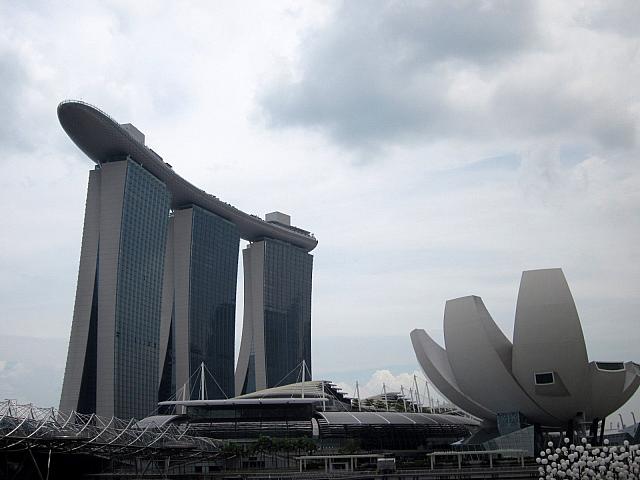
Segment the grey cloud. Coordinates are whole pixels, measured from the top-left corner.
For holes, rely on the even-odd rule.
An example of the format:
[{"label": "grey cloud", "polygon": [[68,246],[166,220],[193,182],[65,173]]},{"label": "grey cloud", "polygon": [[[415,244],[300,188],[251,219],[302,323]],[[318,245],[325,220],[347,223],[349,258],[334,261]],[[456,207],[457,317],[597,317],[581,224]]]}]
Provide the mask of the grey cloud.
[{"label": "grey cloud", "polygon": [[[274,128],[297,127],[316,129],[325,133],[337,143],[350,148],[368,150],[385,145],[447,139],[532,141],[562,137],[567,143],[586,142],[605,148],[630,148],[636,145],[637,123],[630,101],[632,93],[622,91],[602,80],[590,80],[587,68],[570,68],[572,42],[556,44],[538,28],[548,19],[529,2],[406,2],[380,1],[376,3],[344,2],[326,27],[303,40],[297,80],[282,78],[264,87],[258,99],[269,125]],[[467,90],[468,101],[459,96],[460,87]],[[577,85],[581,86],[579,92],[571,89]]]},{"label": "grey cloud", "polygon": [[501,134],[536,137],[563,136],[569,133],[587,143],[593,140],[603,148],[631,148],[635,146],[637,139],[636,127],[637,121],[624,103],[613,95],[603,98],[597,96],[577,95],[571,92],[564,83],[563,78],[549,73],[545,79],[536,78],[526,81],[505,83],[498,86],[492,100],[492,110],[491,115],[497,124],[496,128]]},{"label": "grey cloud", "polygon": [[466,66],[493,65],[514,55],[529,45],[536,36],[533,6],[528,2],[507,3],[499,2],[406,2],[380,1],[375,3],[345,2],[336,14],[333,22],[324,30],[307,37],[303,48],[308,52],[302,61],[302,79],[296,82],[284,80],[268,87],[259,98],[272,126],[291,126],[318,127],[328,131],[340,144],[369,145],[392,139],[409,139],[417,134],[431,136],[446,133],[459,115],[445,99],[450,84],[445,62],[460,62]]},{"label": "grey cloud", "polygon": [[2,72],[2,88],[0,88],[0,111],[3,117],[0,123],[0,151],[4,154],[22,149],[29,148],[32,142],[24,121],[24,109],[22,103],[29,78],[25,68],[17,52],[0,50],[0,72]]},{"label": "grey cloud", "polygon": [[[380,26],[383,33],[383,38],[399,41],[402,54],[420,63],[447,58],[458,58],[477,63],[491,62],[507,58],[526,47],[537,37],[536,26],[533,20],[535,16],[534,4],[528,1],[516,2],[493,1],[489,2],[461,1],[447,2],[390,2],[382,10],[386,18]],[[351,1],[348,6],[356,17],[363,6]]]},{"label": "grey cloud", "polygon": [[30,402],[43,407],[57,406],[59,398],[64,368],[64,360],[66,351],[67,341],[62,339],[4,335],[0,339],[0,399],[11,398],[23,403]]},{"label": "grey cloud", "polygon": [[638,26],[640,22],[640,3],[636,0],[617,0],[615,1],[601,1],[594,6],[590,5],[585,6],[577,16],[578,23],[592,29],[605,31],[620,35],[632,37],[640,36],[640,29]]},{"label": "grey cloud", "polygon": [[[448,114],[446,102],[437,95],[425,95],[417,102],[415,98],[416,90],[408,86],[405,91],[398,91],[393,76],[362,66],[358,72],[347,69],[338,69],[331,79],[318,75],[297,86],[284,85],[277,87],[263,98],[263,106],[270,113],[272,125],[282,127],[291,126],[320,127],[328,131],[341,144],[377,144],[379,139],[407,137],[421,131],[437,132],[445,122]],[[425,80],[425,87],[436,92],[446,88],[438,79],[432,77]]]}]

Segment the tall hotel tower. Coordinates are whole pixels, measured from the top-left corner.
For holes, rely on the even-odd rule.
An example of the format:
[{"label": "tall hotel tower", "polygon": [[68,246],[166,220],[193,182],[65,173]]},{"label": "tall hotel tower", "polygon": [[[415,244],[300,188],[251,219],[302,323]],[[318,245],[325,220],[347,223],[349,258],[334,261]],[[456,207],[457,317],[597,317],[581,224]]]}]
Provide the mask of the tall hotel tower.
[{"label": "tall hotel tower", "polygon": [[157,380],[148,374],[150,369],[157,370],[160,304],[170,195],[164,184],[131,159],[102,164],[90,173],[74,314],[61,400],[61,410],[75,410],[125,418],[145,415],[153,410],[157,394]]},{"label": "tall hotel tower", "polygon": [[[245,278],[244,291],[245,304],[242,337],[235,381],[236,394],[240,395],[262,389],[295,382],[300,375],[304,359],[310,379],[311,357],[311,293],[313,256],[303,249],[288,243],[269,238],[265,238],[249,245],[243,252],[244,274]],[[289,226],[290,216],[275,212],[266,216],[266,221]]]},{"label": "tall hotel tower", "polygon": [[196,398],[198,394],[189,381],[192,373],[198,369],[203,361],[208,370],[204,376],[208,399],[219,399],[233,396],[234,346],[239,237],[238,229],[234,224],[208,211],[196,206],[191,207],[175,210],[170,220],[163,289],[160,344],[161,352],[160,388],[158,400],[167,400],[182,388],[185,398]]},{"label": "tall hotel tower", "polygon": [[[249,318],[248,335],[253,353],[256,387],[278,381],[303,358],[310,360],[311,251],[318,243],[311,233],[289,225],[288,217],[277,214],[266,221],[243,212],[187,182],[145,144],[145,136],[131,124],[120,124],[98,109],[82,102],[69,101],[59,104],[58,115],[62,127],[78,147],[97,164],[89,178],[77,290],[60,409],[123,418],[143,418],[156,410],[158,400],[166,400],[180,391],[184,397],[193,398],[193,374],[203,362],[207,369],[206,382],[207,398],[225,398],[233,395],[235,310],[239,238],[252,242],[245,252],[245,288],[251,300],[245,300],[245,310],[265,313]],[[264,255],[252,254],[262,249]]]}]

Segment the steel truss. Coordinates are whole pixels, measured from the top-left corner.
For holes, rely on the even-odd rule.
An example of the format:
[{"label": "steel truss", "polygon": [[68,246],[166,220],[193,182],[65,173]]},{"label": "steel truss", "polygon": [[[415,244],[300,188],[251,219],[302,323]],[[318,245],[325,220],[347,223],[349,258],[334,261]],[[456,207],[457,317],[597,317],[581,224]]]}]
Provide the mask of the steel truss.
[{"label": "steel truss", "polygon": [[107,418],[74,412],[68,413],[61,412],[53,408],[42,408],[29,404],[19,404],[11,399],[0,403],[0,451],[17,451],[31,449],[44,449],[56,453],[82,453],[109,459],[128,457],[166,457],[188,459],[193,459],[216,456],[220,451],[222,443],[213,439],[187,435],[183,427],[171,424],[167,425],[158,425],[146,422],[144,427],[134,420],[126,421],[115,417]]}]

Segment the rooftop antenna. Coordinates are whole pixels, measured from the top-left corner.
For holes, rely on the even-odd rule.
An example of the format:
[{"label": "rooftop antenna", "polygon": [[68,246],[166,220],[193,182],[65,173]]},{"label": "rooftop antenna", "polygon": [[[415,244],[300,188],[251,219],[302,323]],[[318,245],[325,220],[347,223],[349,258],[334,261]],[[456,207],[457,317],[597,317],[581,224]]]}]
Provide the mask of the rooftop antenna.
[{"label": "rooftop antenna", "polygon": [[413,377],[415,386],[417,400],[418,408],[419,411],[422,412],[420,396],[417,381],[416,375],[414,373]]},{"label": "rooftop antenna", "polygon": [[633,420],[634,425],[638,423],[637,422],[633,411],[631,411],[631,415]]},{"label": "rooftop antenna", "polygon": [[356,381],[356,385],[355,385],[358,402],[358,410],[361,411],[361,404],[359,386],[357,379]]},{"label": "rooftop antenna", "polygon": [[323,408],[323,412],[326,412],[326,402],[325,387],[324,380],[321,381],[322,396]]},{"label": "rooftop antenna", "polygon": [[383,383],[383,389],[385,404],[387,413],[389,410],[388,399],[387,397],[386,386],[384,382]]},{"label": "rooftop antenna", "polygon": [[622,415],[620,414],[622,413],[619,413],[620,423],[622,425],[622,429],[626,428],[625,427],[625,426]]}]

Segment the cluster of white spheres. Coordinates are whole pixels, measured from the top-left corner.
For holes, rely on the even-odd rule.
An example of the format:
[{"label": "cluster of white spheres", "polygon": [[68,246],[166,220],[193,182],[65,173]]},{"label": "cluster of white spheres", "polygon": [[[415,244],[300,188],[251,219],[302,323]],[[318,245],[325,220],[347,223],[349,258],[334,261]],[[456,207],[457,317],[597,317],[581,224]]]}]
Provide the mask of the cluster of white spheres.
[{"label": "cluster of white spheres", "polygon": [[565,437],[563,446],[555,448],[553,442],[549,442],[546,449],[541,451],[536,461],[539,465],[539,480],[566,479],[593,480],[640,480],[640,445],[631,445],[626,440],[622,446],[609,446],[609,441],[605,439],[603,446],[599,447],[590,445],[584,437],[578,445],[571,444],[569,439]]}]

